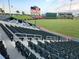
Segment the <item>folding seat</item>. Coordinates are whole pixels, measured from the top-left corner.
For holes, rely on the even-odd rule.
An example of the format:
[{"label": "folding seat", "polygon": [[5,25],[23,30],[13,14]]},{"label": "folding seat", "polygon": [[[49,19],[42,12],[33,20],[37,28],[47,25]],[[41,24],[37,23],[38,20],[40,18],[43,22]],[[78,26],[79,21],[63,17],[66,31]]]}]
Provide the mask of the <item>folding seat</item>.
[{"label": "folding seat", "polygon": [[43,55],[45,59],[49,59],[49,53],[45,51],[44,50]]},{"label": "folding seat", "polygon": [[59,58],[51,54],[51,59],[62,59],[64,58]]},{"label": "folding seat", "polygon": [[37,50],[40,55],[42,55],[44,51],[40,48],[37,49],[39,50]]},{"label": "folding seat", "polygon": [[35,48],[33,43],[29,41],[28,42],[28,46],[32,49],[34,49]]},{"label": "folding seat", "polygon": [[30,52],[27,48],[26,48],[23,50],[25,51],[28,56]]},{"label": "folding seat", "polygon": [[29,55],[28,59],[37,59],[35,55],[31,53],[30,52],[30,57]]},{"label": "folding seat", "polygon": [[17,41],[15,44],[18,51],[20,52],[21,51],[21,47],[19,42]]},{"label": "folding seat", "polygon": [[0,53],[5,59],[9,59],[9,55],[8,55],[5,47],[4,46],[2,41],[0,41]]},{"label": "folding seat", "polygon": [[24,56],[27,56],[28,58],[28,56],[25,51],[21,50],[21,54]]},{"label": "folding seat", "polygon": [[33,49],[34,49],[36,53],[40,50],[39,49],[36,45],[33,44]]},{"label": "folding seat", "polygon": [[[26,57],[26,59],[37,59],[35,55],[30,52],[23,44],[20,44],[22,43],[18,41],[14,44],[19,45],[19,47],[17,48],[19,48],[22,55]],[[28,42],[31,43],[29,46],[31,45],[35,46],[32,42]]]}]

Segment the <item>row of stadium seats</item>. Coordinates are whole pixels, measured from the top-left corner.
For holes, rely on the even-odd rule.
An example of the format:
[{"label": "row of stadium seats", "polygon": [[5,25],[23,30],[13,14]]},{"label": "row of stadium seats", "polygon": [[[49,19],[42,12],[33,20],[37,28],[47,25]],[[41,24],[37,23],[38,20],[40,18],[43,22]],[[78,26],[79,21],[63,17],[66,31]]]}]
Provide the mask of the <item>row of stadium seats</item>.
[{"label": "row of stadium seats", "polygon": [[20,23],[21,24],[25,24],[27,26],[31,26],[36,28],[37,27],[33,24],[23,21],[23,20],[12,17],[9,17],[5,19],[7,20],[7,21],[11,23],[16,23],[16,24]]},{"label": "row of stadium seats", "polygon": [[46,59],[57,59],[59,58],[55,55],[50,53],[44,49],[40,47],[40,46],[35,44],[30,41],[28,41],[28,46],[37,53],[39,53],[41,57],[44,57]]},{"label": "row of stadium seats", "polygon": [[[0,20],[5,21],[9,21],[8,20],[7,18],[11,17],[8,15],[0,15]],[[7,19],[7,20],[6,20],[6,19]]]},{"label": "row of stadium seats", "polygon": [[0,23],[0,25],[7,35],[10,39],[12,42],[13,38],[13,34],[10,32],[8,30],[4,25]]},{"label": "row of stadium seats", "polygon": [[26,59],[38,59],[33,53],[29,51],[30,50],[26,48],[21,42],[17,41],[15,44],[18,51],[21,52],[22,55],[26,57]]},{"label": "row of stadium seats", "polygon": [[72,41],[64,42],[53,42],[49,43],[49,42],[42,43],[38,41],[38,45],[43,48],[45,49],[51,53],[53,53],[64,59],[79,59],[79,42]]},{"label": "row of stadium seats", "polygon": [[[47,35],[48,36],[52,37],[52,39],[56,39],[54,40],[59,39],[60,41],[60,36],[50,33],[47,32],[42,30],[37,30],[31,29],[20,27],[14,26],[10,26],[6,25],[6,27],[7,27],[14,33],[22,33],[31,34],[38,35],[42,36],[42,39],[46,39]],[[19,36],[18,34],[17,36]],[[28,34],[28,36],[29,36],[29,35]],[[32,37],[33,37],[33,36],[32,35]]]},{"label": "row of stadium seats", "polygon": [[58,51],[55,49],[43,43],[38,41],[38,45],[42,48],[43,48],[53,54],[58,55]]},{"label": "row of stadium seats", "polygon": [[3,41],[0,41],[0,54],[6,59],[10,59],[8,54],[7,53],[6,48],[4,46]]}]

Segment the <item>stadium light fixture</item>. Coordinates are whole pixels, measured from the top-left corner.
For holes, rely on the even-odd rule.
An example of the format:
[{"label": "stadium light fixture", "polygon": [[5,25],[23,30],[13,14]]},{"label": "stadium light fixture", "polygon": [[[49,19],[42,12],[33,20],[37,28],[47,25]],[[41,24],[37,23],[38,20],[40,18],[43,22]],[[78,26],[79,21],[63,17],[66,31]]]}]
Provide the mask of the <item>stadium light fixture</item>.
[{"label": "stadium light fixture", "polygon": [[[72,1],[74,0],[70,0],[70,6],[69,10],[70,8],[70,13],[73,14],[72,9]],[[73,16],[72,14],[72,18],[73,20]]]}]

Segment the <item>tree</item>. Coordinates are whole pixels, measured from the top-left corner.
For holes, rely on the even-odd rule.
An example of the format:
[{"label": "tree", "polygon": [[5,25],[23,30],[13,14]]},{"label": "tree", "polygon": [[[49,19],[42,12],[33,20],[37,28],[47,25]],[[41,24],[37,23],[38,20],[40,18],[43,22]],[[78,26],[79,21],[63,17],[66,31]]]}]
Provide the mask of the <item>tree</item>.
[{"label": "tree", "polygon": [[18,10],[15,12],[18,14],[21,12]]},{"label": "tree", "polygon": [[0,12],[5,13],[5,11],[3,10]]},{"label": "tree", "polygon": [[0,12],[3,14],[6,12],[1,8],[0,7]]},{"label": "tree", "polygon": [[0,12],[2,13],[2,8],[0,8]]},{"label": "tree", "polygon": [[22,15],[25,15],[25,13],[26,12],[22,11]]}]

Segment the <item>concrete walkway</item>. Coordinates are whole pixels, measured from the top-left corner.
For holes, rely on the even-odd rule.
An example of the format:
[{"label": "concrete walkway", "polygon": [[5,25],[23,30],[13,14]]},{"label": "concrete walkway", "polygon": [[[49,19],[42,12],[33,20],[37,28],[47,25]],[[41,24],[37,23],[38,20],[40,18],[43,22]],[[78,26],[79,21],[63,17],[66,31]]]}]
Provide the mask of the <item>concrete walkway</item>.
[{"label": "concrete walkway", "polygon": [[8,55],[9,53],[10,59],[25,59],[25,57],[21,55],[21,53],[17,51],[16,47],[15,49],[15,44],[12,42],[10,40],[6,34],[0,26],[1,39],[0,40],[3,40],[5,45],[6,45],[7,51]]}]

